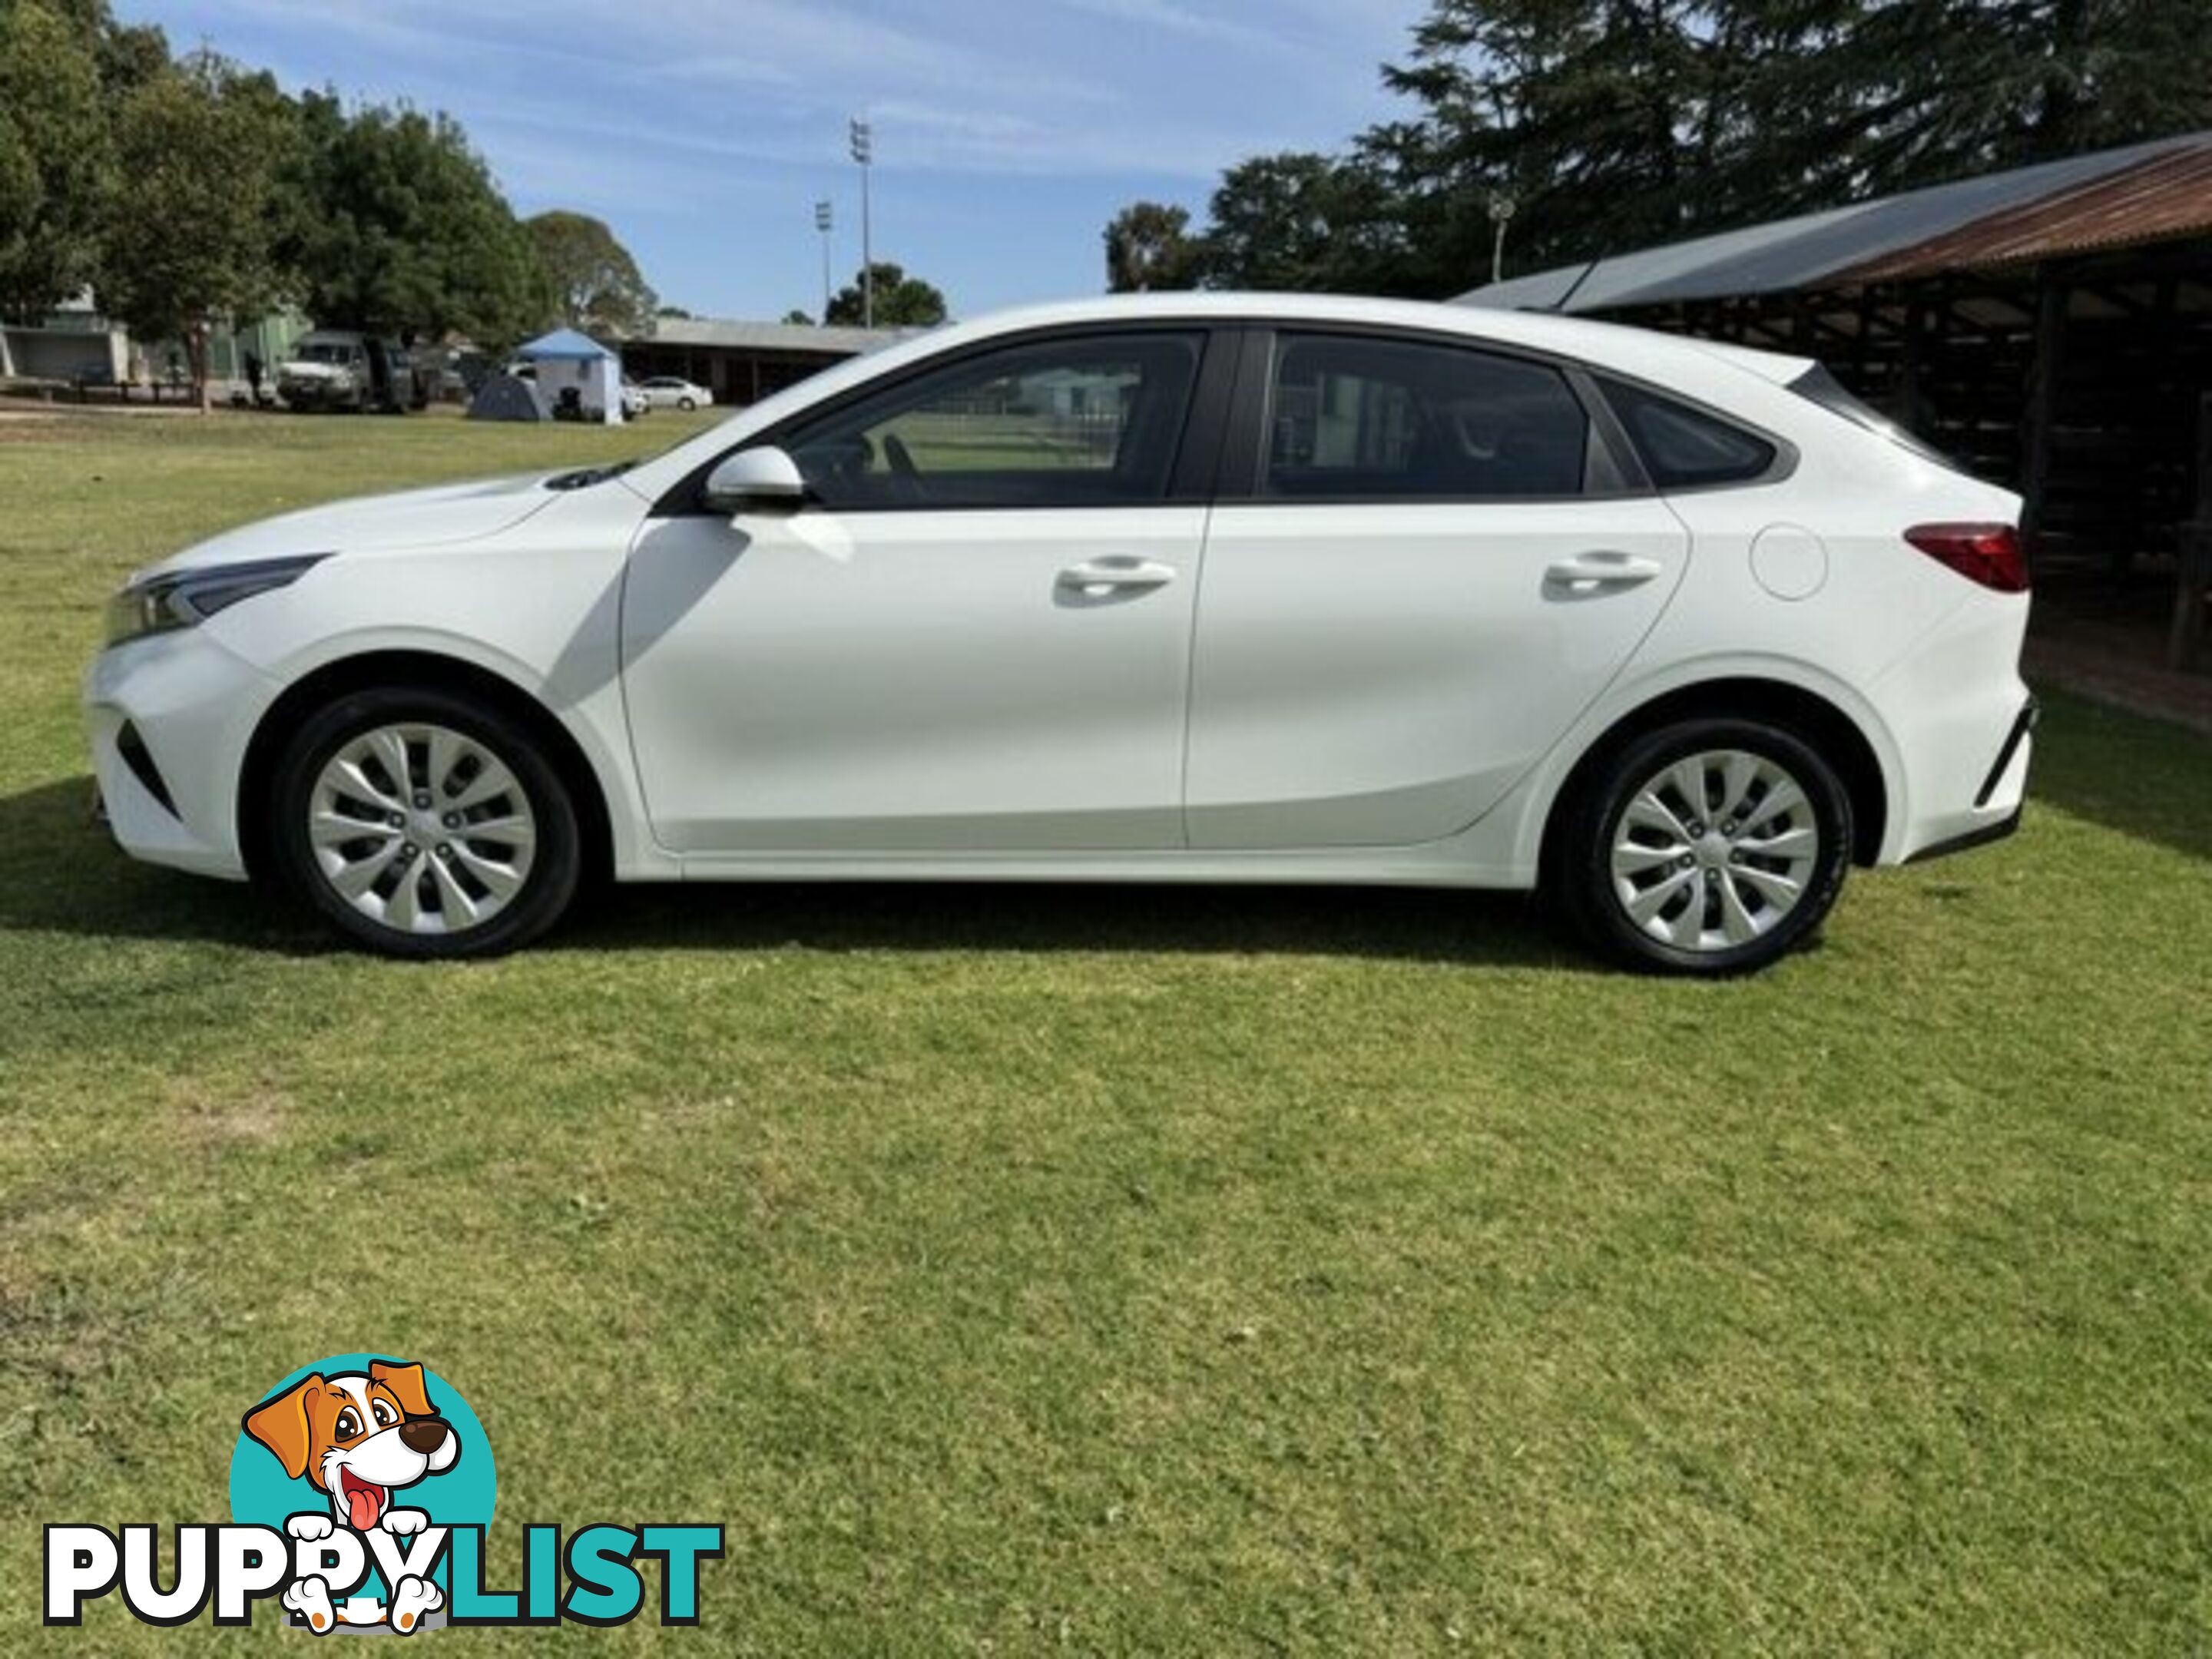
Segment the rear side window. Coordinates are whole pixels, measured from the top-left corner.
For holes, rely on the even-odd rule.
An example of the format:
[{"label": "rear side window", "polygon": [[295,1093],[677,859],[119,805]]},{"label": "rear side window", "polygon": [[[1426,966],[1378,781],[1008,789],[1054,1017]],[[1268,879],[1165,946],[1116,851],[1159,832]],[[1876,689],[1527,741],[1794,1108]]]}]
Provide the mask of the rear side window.
[{"label": "rear side window", "polygon": [[1572,496],[1583,492],[1589,440],[1587,416],[1563,376],[1547,367],[1449,345],[1346,336],[1286,336],[1278,338],[1263,495],[1272,497],[1363,501]]},{"label": "rear side window", "polygon": [[1708,412],[1621,381],[1601,381],[1604,395],[1625,428],[1654,484],[1661,489],[1680,489],[1748,482],[1765,476],[1778,457],[1774,443]]}]

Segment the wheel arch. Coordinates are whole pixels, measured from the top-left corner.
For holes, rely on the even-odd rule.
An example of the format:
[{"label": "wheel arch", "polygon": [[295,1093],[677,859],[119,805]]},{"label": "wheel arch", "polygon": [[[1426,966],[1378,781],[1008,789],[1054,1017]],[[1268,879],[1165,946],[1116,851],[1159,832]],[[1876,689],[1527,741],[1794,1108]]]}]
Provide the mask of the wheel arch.
[{"label": "wheel arch", "polygon": [[289,739],[315,709],[349,692],[394,686],[422,687],[477,697],[526,726],[544,746],[546,756],[571,793],[583,840],[583,868],[588,878],[605,878],[614,868],[614,839],[606,787],[580,744],[550,708],[525,688],[489,669],[459,658],[419,649],[374,649],[342,657],[319,666],[287,687],[264,712],[249,738],[240,769],[235,810],[240,851],[249,875],[258,880],[274,869],[268,804],[275,787],[276,765]]},{"label": "wheel arch", "polygon": [[1887,834],[1892,808],[1892,787],[1879,750],[1861,722],[1830,697],[1803,685],[1751,672],[1698,680],[1659,693],[1616,717],[1584,746],[1546,805],[1538,860],[1538,880],[1558,866],[1553,843],[1573,803],[1597,771],[1624,747],[1650,731],[1689,717],[1765,719],[1803,738],[1834,767],[1850,802],[1853,826],[1852,863],[1863,868],[1877,862]]}]

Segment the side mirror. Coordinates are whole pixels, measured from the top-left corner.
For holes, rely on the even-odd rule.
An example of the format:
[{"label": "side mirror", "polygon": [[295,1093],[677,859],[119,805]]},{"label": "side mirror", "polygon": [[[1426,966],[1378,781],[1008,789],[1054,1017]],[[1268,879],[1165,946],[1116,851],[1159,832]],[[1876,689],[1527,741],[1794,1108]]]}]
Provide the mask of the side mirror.
[{"label": "side mirror", "polygon": [[701,495],[704,505],[710,510],[733,515],[746,511],[793,509],[804,503],[808,489],[796,464],[786,451],[771,446],[740,450],[720,461],[708,475]]}]

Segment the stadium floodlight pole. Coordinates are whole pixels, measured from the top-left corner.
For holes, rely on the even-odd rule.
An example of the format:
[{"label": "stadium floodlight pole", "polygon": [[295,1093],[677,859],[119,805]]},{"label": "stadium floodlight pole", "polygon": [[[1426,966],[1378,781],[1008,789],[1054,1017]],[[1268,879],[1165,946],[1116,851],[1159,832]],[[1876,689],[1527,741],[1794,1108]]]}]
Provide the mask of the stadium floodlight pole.
[{"label": "stadium floodlight pole", "polygon": [[821,318],[822,324],[827,325],[833,292],[831,234],[833,225],[833,210],[830,200],[822,199],[815,204],[815,224],[821,235],[824,302]]},{"label": "stadium floodlight pole", "polygon": [[862,226],[863,255],[862,282],[864,313],[863,326],[873,328],[870,184],[872,159],[872,138],[871,123],[856,116],[849,121],[849,146],[852,160],[860,167],[862,176]]}]

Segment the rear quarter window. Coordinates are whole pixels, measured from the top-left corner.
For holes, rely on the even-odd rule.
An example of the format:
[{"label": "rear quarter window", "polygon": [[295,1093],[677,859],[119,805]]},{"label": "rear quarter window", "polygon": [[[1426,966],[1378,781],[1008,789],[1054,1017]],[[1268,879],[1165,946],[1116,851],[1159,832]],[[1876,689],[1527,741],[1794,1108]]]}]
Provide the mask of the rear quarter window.
[{"label": "rear quarter window", "polygon": [[1766,476],[1780,457],[1776,444],[1762,436],[1709,412],[1626,382],[1601,380],[1603,394],[1626,431],[1654,485],[1662,490],[1701,488],[1753,482]]}]

